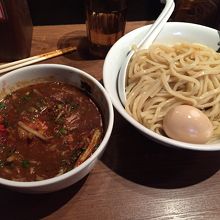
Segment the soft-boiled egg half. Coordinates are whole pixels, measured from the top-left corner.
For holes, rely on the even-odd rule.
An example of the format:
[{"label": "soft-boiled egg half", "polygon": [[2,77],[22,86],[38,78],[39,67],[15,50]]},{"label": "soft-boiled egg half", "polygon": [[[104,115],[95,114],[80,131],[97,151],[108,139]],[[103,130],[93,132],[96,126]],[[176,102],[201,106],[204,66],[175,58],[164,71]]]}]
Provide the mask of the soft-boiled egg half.
[{"label": "soft-boiled egg half", "polygon": [[167,136],[173,139],[180,141],[197,144],[203,144],[210,140],[211,137],[213,133],[213,126],[210,120],[209,119],[203,112],[196,108],[192,106],[186,105],[181,105],[171,108],[165,116],[163,122],[163,128]]}]

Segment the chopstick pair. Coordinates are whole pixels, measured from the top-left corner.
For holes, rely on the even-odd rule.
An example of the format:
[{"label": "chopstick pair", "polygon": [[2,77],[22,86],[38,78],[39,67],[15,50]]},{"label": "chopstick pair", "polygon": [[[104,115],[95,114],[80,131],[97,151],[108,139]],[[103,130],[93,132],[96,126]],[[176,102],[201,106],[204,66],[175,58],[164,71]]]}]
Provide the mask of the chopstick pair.
[{"label": "chopstick pair", "polygon": [[0,74],[2,74],[19,68],[35,63],[48,59],[61,55],[67,53],[77,50],[77,48],[75,47],[66,47],[68,48],[58,49],[57,50],[50,52],[39,55],[34,56],[27,58],[12,62],[0,65]]}]

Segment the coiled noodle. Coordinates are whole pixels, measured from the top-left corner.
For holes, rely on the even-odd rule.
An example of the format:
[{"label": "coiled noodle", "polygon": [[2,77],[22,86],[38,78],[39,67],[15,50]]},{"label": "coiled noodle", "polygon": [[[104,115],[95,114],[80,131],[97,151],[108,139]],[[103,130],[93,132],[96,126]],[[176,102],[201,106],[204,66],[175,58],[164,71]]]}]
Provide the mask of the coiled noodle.
[{"label": "coiled noodle", "polygon": [[125,106],[126,111],[139,122],[148,128],[156,132],[164,135],[162,124],[163,118],[170,109],[175,106],[184,104],[191,105],[199,109],[205,113],[211,121],[214,127],[214,136],[217,137],[220,132],[220,55],[212,49],[200,44],[181,43],[170,46],[159,44],[154,44],[148,49],[136,51],[129,65],[126,92],[127,100]]}]

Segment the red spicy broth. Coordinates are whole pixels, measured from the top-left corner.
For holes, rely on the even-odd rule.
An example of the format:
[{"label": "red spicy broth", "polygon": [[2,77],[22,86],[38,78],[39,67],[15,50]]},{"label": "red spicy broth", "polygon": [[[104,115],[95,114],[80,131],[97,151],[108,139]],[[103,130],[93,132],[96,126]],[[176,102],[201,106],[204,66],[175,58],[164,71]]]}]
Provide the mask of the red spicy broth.
[{"label": "red spicy broth", "polygon": [[63,174],[77,166],[87,159],[95,150],[101,141],[103,133],[103,129],[102,118],[99,110],[96,105],[87,94],[77,88],[70,85],[58,82],[44,82],[19,89],[6,96],[0,103],[0,177],[17,181],[36,181],[46,179]]}]

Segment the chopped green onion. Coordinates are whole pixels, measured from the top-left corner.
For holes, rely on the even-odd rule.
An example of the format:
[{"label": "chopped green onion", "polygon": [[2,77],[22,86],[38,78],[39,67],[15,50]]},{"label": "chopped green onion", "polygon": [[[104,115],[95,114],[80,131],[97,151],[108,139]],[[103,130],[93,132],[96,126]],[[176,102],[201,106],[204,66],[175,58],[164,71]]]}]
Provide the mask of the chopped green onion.
[{"label": "chopped green onion", "polygon": [[0,110],[4,109],[6,106],[3,102],[0,102]]},{"label": "chopped green onion", "polygon": [[22,163],[22,167],[24,168],[28,168],[30,166],[30,162],[27,160],[23,160]]},{"label": "chopped green onion", "polygon": [[67,134],[67,130],[66,129],[62,127],[59,131],[60,134],[63,135]]},{"label": "chopped green onion", "polygon": [[0,167],[4,167],[4,163],[1,159],[0,162]]},{"label": "chopped green onion", "polygon": [[31,98],[30,94],[26,94],[28,95],[25,95],[21,98],[25,101],[29,101]]},{"label": "chopped green onion", "polygon": [[47,103],[43,100],[45,99],[40,99],[36,102],[35,106],[37,109],[41,111],[46,109],[47,107]]},{"label": "chopped green onion", "polygon": [[74,165],[75,163],[83,151],[84,152],[86,149],[86,147],[80,147],[82,148],[77,148],[73,150],[71,157],[71,161]]}]

